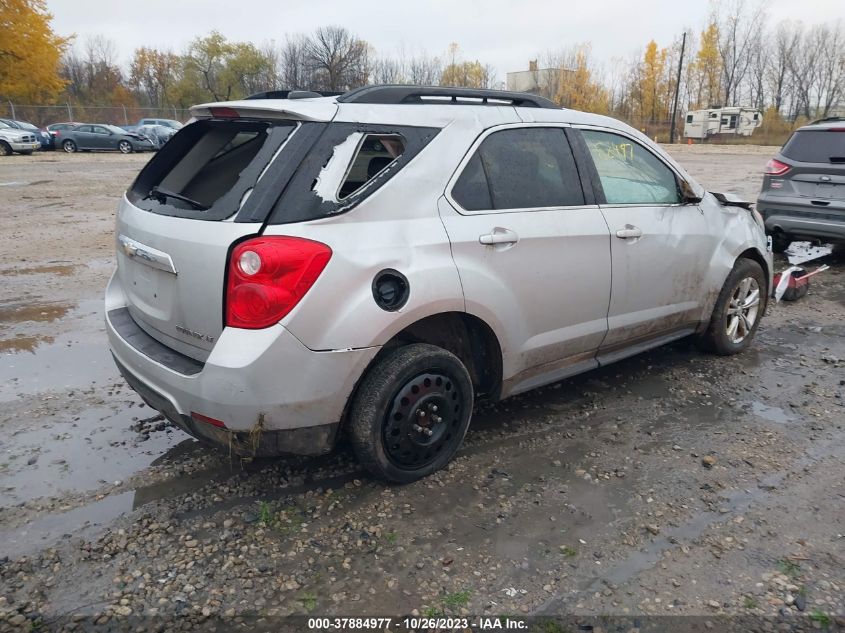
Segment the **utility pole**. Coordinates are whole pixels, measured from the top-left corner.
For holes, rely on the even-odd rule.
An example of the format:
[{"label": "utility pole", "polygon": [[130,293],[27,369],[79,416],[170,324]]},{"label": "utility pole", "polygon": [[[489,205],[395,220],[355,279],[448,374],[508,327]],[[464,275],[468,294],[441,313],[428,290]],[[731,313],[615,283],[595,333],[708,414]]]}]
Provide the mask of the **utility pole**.
[{"label": "utility pole", "polygon": [[682,41],[682,46],[680,54],[680,58],[678,67],[673,107],[671,120],[670,135],[670,144],[674,143],[675,137],[675,132],[676,118],[678,105],[680,84],[685,49],[686,35],[684,31]]},{"label": "utility pole", "polygon": [[11,110],[11,117],[14,121],[16,119],[14,105],[12,101],[10,100],[8,100]]}]

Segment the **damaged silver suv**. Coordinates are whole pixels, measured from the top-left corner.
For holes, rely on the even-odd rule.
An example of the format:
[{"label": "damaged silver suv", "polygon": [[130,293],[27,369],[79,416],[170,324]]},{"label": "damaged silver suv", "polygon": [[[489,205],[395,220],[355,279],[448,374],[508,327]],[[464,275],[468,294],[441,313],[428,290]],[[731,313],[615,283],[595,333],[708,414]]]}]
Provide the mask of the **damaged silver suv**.
[{"label": "damaged silver suv", "polygon": [[195,121],[179,131],[144,168],[119,205],[116,234],[118,267],[106,291],[106,321],[112,352],[123,376],[150,406],[192,435],[244,455],[318,454],[330,451],[342,434],[348,436],[360,461],[374,474],[392,482],[410,482],[443,467],[461,446],[476,399],[498,400],[693,334],[717,354],[734,354],[749,346],[764,312],[771,281],[771,260],[761,219],[745,204],[703,190],[667,154],[634,129],[611,118],[559,108],[540,97],[518,93],[410,86],[369,86],[333,98],[294,92],[285,100],[259,99],[201,105],[192,109]]}]

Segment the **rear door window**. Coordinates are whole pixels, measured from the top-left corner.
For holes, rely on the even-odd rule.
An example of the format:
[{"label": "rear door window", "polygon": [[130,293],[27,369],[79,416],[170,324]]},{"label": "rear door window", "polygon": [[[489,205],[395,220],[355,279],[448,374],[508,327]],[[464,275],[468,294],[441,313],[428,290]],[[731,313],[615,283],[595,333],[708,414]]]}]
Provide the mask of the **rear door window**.
[{"label": "rear door window", "polygon": [[452,189],[452,198],[468,211],[542,208],[585,205],[585,200],[573,154],[562,128],[525,127],[497,131],[486,137],[466,166]]},{"label": "rear door window", "polygon": [[682,201],[677,179],[673,171],[646,148],[626,137],[608,132],[585,129],[581,131],[599,176],[605,199],[608,204],[636,204],[643,205],[666,204],[677,204]]},{"label": "rear door window", "polygon": [[841,129],[800,130],[795,132],[783,147],[782,151],[783,155],[795,161],[813,163],[845,163],[845,126]]},{"label": "rear door window", "polygon": [[135,205],[153,212],[174,216],[210,220],[221,220],[236,214],[247,199],[264,171],[273,159],[284,160],[279,150],[296,128],[296,124],[289,121],[273,122],[240,120],[230,121],[205,120],[196,122],[180,130],[158,153],[143,170],[130,190],[130,199]]}]

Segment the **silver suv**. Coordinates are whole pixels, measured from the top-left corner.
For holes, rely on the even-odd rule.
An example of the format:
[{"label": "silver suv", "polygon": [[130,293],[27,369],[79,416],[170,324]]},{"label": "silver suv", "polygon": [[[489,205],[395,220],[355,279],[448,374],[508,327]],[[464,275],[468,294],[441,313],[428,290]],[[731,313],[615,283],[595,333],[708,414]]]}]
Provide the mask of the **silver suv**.
[{"label": "silver suv", "polygon": [[406,86],[370,86],[338,96],[227,102],[193,107],[194,122],[186,126],[146,165],[119,205],[116,234],[118,267],[106,291],[107,328],[114,357],[125,379],[150,405],[192,435],[243,455],[318,454],[330,451],[342,434],[348,436],[363,466],[388,481],[410,482],[443,467],[459,448],[477,399],[497,400],[604,365],[690,334],[718,354],[733,354],[748,347],[764,313],[771,280],[771,260],[761,218],[745,204],[703,190],[669,156],[637,131],[611,118],[558,108],[542,98],[520,93]]},{"label": "silver suv", "polygon": [[829,240],[845,243],[845,119],[835,117],[818,121],[800,128],[794,132],[776,156],[768,162],[757,207],[764,218],[767,231],[772,237],[774,252],[785,251],[793,239]]}]

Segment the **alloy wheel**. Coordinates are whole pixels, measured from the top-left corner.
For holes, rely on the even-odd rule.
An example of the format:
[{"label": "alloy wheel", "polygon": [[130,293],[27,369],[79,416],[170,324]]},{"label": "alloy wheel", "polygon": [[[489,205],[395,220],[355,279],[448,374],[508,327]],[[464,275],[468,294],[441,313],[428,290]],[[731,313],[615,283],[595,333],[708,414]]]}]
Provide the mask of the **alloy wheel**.
[{"label": "alloy wheel", "polygon": [[756,279],[752,277],[747,277],[740,281],[734,290],[726,313],[726,332],[730,341],[735,344],[741,343],[751,332],[758,318],[760,306],[760,287]]}]

